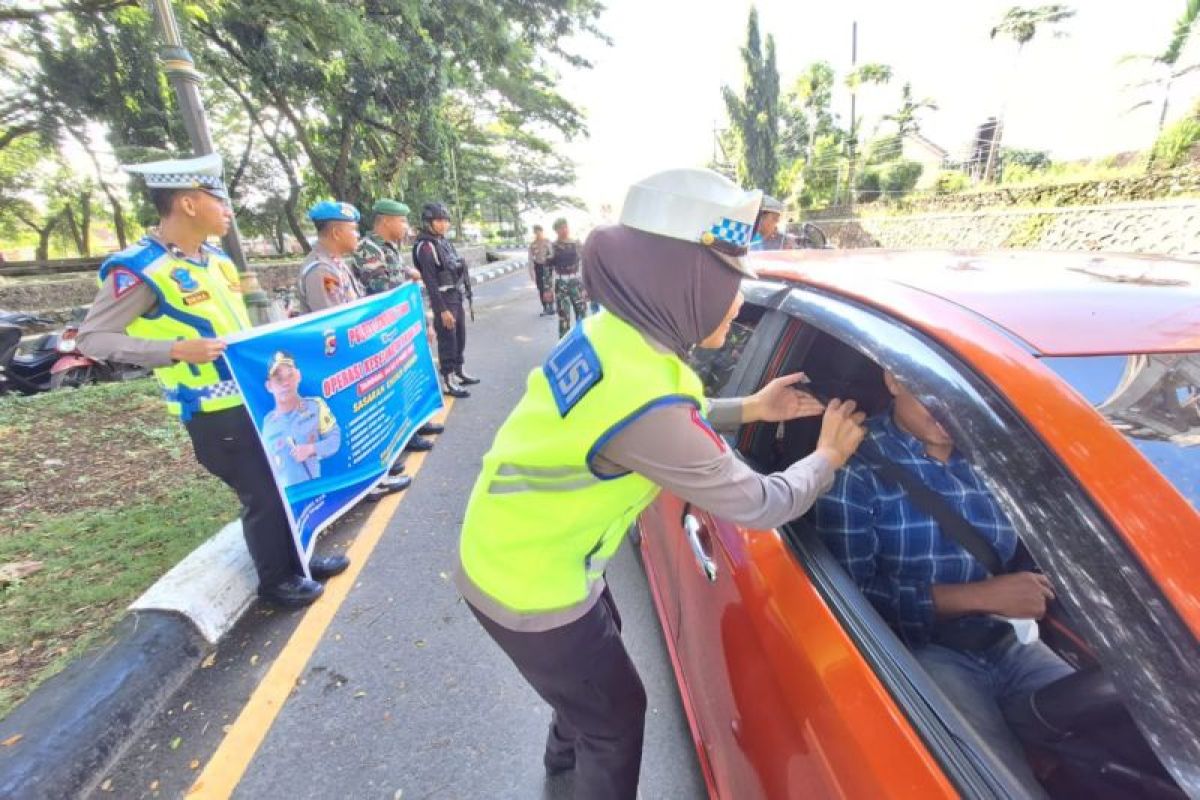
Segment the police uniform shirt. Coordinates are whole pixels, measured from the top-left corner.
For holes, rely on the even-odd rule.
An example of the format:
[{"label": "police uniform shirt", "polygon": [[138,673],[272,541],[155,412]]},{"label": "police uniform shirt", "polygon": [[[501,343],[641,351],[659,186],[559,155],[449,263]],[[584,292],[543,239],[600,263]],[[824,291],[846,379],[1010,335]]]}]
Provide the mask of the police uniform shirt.
[{"label": "police uniform shirt", "polygon": [[[338,451],[341,445],[340,429],[328,407],[321,398],[302,398],[298,409],[284,412],[277,408],[268,413],[263,421],[262,436],[266,446],[266,451],[280,484],[285,487],[320,477],[320,459],[329,457]],[[315,445],[315,454],[311,457],[299,462],[292,454],[293,447],[305,444]]]},{"label": "police uniform shirt", "polygon": [[330,254],[319,242],[313,249],[301,268],[300,274],[299,299],[302,313],[316,311],[344,304],[365,296],[365,291],[343,259]]},{"label": "police uniform shirt", "polygon": [[[130,270],[118,267],[113,268],[104,280],[88,314],[79,331],[78,344],[80,351],[92,358],[130,364],[152,369],[171,365],[174,361],[170,354],[173,342],[169,341],[142,339],[129,336],[125,330],[138,317],[153,313],[158,308],[158,295],[141,278]],[[240,293],[240,277],[226,275],[230,288]],[[185,259],[197,269],[209,269],[205,263],[191,259]],[[154,236],[147,236],[151,239],[169,248],[171,247]]]}]

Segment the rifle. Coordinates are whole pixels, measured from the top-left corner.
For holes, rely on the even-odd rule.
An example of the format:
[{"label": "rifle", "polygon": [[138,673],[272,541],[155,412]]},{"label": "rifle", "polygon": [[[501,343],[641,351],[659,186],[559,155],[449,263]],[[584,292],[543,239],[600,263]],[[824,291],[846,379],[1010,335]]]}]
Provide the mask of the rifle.
[{"label": "rifle", "polygon": [[473,305],[473,297],[472,284],[467,263],[464,259],[460,259],[463,271],[464,293],[467,300],[471,321],[475,322],[475,315]]}]

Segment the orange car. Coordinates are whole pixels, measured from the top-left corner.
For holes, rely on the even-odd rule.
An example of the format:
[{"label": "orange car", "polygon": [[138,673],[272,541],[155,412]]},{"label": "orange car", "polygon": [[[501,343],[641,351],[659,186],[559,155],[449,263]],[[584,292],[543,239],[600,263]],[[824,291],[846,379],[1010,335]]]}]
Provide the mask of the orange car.
[{"label": "orange car", "polygon": [[[1173,798],[1200,794],[1200,262],[1093,254],[782,251],[755,257],[762,278],[745,283],[746,305],[724,350],[695,356],[710,396],[748,395],[778,375],[802,369],[823,395],[852,398],[871,413],[888,407],[881,370],[890,370],[933,412],[1002,503],[1028,552],[1054,584],[1058,600],[1041,624],[1041,638],[1079,671],[1039,692],[1064,745],[1030,755],[1036,773],[1054,795]],[[805,517],[777,530],[745,530],[665,493],[639,518],[637,536],[709,792],[726,799],[814,797],[884,798],[1019,797],[1023,792],[834,560]],[[730,442],[748,462],[764,472],[780,469],[814,450],[820,419],[744,426]]]}]

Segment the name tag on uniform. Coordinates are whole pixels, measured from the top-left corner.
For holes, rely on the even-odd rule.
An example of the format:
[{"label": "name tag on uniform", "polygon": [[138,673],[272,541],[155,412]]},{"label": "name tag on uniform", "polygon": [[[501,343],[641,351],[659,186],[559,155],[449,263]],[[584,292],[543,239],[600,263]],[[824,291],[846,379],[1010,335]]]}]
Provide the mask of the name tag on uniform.
[{"label": "name tag on uniform", "polygon": [[558,344],[543,365],[543,371],[547,379],[561,416],[565,417],[570,411],[603,377],[600,361],[594,349],[584,334],[582,325],[576,325]]}]

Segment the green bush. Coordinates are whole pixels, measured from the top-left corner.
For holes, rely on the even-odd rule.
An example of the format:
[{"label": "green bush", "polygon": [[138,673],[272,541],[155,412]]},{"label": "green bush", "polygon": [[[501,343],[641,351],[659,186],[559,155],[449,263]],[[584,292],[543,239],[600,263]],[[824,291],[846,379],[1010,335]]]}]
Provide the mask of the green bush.
[{"label": "green bush", "polygon": [[1160,169],[1178,168],[1187,162],[1194,147],[1200,144],[1200,104],[1198,104],[1191,115],[1174,123],[1163,131],[1155,142],[1152,152],[1151,159],[1153,166]]},{"label": "green bush", "polygon": [[941,194],[948,194],[963,191],[969,188],[971,184],[969,176],[961,171],[953,170],[946,170],[939,173],[936,179],[935,188],[936,193]]},{"label": "green bush", "polygon": [[880,197],[882,185],[881,176],[878,170],[874,169],[867,169],[860,174],[857,180],[856,194],[857,202],[864,203],[868,203],[873,202]]},{"label": "green bush", "polygon": [[919,179],[923,171],[923,165],[914,161],[898,161],[887,165],[881,172],[881,187],[888,197],[894,199],[902,196],[912,191]]}]

